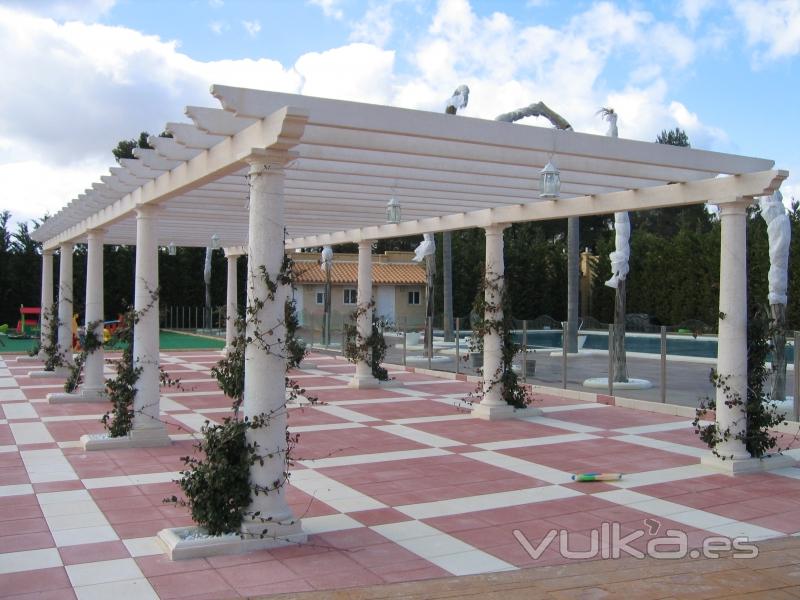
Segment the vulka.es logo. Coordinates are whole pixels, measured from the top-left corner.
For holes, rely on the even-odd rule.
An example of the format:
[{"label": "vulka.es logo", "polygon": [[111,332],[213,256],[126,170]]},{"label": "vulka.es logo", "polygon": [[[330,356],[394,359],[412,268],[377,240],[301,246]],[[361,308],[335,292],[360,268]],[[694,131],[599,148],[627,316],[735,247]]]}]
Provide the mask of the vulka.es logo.
[{"label": "vulka.es logo", "polygon": [[561,556],[570,559],[610,558],[615,559],[625,555],[637,558],[650,557],[660,559],[697,558],[701,556],[708,558],[718,558],[722,552],[732,552],[732,558],[755,558],[759,553],[758,547],[744,537],[730,539],[724,536],[710,536],[705,538],[701,549],[695,548],[690,550],[687,533],[676,529],[666,529],[663,535],[648,539],[642,550],[631,545],[646,535],[656,536],[660,528],[660,522],[649,518],[644,521],[645,528],[632,531],[622,536],[621,524],[604,522],[599,529],[594,529],[589,532],[589,548],[585,547],[585,532],[580,534],[580,543],[575,539],[570,543],[571,532],[564,530],[551,530],[534,546],[519,529],[513,530],[513,535],[527,553],[535,560],[539,559],[547,549],[554,545]]}]

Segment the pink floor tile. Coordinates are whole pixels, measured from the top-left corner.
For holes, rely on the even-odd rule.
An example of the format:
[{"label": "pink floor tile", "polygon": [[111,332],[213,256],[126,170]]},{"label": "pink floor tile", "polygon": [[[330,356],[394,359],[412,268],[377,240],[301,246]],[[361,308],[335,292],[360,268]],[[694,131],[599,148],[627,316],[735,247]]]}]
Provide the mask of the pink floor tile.
[{"label": "pink floor tile", "polygon": [[84,544],[59,548],[63,564],[68,565],[86,563],[125,558],[129,558],[130,554],[124,544],[120,541],[109,541],[100,543],[88,544]]},{"label": "pink floor tile", "polygon": [[49,531],[42,531],[34,533],[25,533],[10,535],[5,535],[0,537],[0,553],[16,552],[54,547],[55,544]]},{"label": "pink floor tile", "polygon": [[200,571],[173,573],[167,575],[147,577],[161,599],[166,600],[185,597],[198,598],[205,596],[209,598],[217,598],[229,594],[234,594],[235,590],[215,571]]},{"label": "pink floor tile", "polygon": [[554,427],[522,421],[513,421],[505,423],[502,428],[496,427],[495,422],[477,419],[460,420],[410,424],[409,427],[462,442],[466,444],[475,444],[493,442],[504,440],[526,439],[558,435],[562,435],[569,432]]},{"label": "pink floor tile", "polygon": [[348,515],[363,524],[369,526],[399,522],[408,520],[408,516],[392,508],[383,508],[379,509],[367,510],[348,513]]},{"label": "pink floor tile", "polygon": [[0,593],[9,596],[44,592],[71,588],[71,584],[63,567],[57,567],[30,571],[6,574],[0,574]]}]

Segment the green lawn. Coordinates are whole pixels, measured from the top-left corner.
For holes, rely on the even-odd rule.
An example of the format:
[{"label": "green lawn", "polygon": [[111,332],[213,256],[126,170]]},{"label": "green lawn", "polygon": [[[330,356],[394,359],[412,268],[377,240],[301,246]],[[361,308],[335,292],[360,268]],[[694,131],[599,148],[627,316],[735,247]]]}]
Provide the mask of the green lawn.
[{"label": "green lawn", "polygon": [[[215,349],[222,349],[224,346],[224,340],[180,333],[169,331],[160,331],[160,349],[165,350]],[[0,353],[25,354],[39,341],[36,339],[12,339],[5,336],[0,336]]]}]

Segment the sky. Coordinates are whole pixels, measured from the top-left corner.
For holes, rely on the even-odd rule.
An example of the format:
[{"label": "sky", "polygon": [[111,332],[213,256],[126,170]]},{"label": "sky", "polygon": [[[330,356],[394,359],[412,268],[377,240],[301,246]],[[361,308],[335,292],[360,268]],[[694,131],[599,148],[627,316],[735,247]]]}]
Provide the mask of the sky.
[{"label": "sky", "polygon": [[[792,173],[782,189],[786,201],[800,197],[800,157],[795,145],[800,126],[800,0],[437,0],[0,0],[0,190],[0,210],[11,210],[15,222],[54,213],[115,166],[111,150],[120,139],[136,137],[140,131],[160,132],[167,121],[185,121],[185,105],[220,107],[207,91],[215,83],[440,111],[458,84],[468,84],[472,94],[463,115],[486,118],[541,100],[561,114],[580,132],[603,133],[607,127],[596,112],[607,105],[619,113],[619,137],[653,141],[661,130],[679,127],[687,131],[692,147],[769,158]],[[546,121],[531,119],[530,124],[549,126]]]}]

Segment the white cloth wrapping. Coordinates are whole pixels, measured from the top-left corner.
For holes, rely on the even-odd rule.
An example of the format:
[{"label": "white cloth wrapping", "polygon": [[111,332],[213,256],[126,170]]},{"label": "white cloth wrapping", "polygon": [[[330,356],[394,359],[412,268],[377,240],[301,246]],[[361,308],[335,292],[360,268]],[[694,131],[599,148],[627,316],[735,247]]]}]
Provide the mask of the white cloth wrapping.
[{"label": "white cloth wrapping", "polygon": [[629,269],[630,248],[629,244],[630,234],[630,224],[629,217],[627,212],[615,212],[615,251],[610,253],[612,276],[609,280],[605,282],[605,286],[617,289],[619,281],[625,280]]},{"label": "white cloth wrapping", "polygon": [[447,100],[445,108],[453,107],[458,110],[466,107],[468,103],[469,89],[467,85],[460,85],[455,91],[452,97]]},{"label": "white cloth wrapping", "polygon": [[[609,280],[605,282],[606,286],[616,289],[620,281],[624,281],[629,271],[630,248],[629,243],[631,230],[629,217],[627,212],[615,212],[615,251],[610,253],[612,276]],[[609,123],[609,127],[605,136],[616,138],[618,137],[618,132],[617,121],[618,115],[614,112],[608,112],[603,116]]]},{"label": "white cloth wrapping", "polygon": [[436,249],[434,237],[434,234],[430,233],[425,233],[423,236],[423,241],[419,244],[415,250],[415,256],[413,260],[415,262],[421,262],[428,256],[435,255]]},{"label": "white cloth wrapping", "polygon": [[211,274],[212,256],[213,251],[212,247],[206,247],[206,251],[204,265],[204,270],[203,272],[205,285],[210,285],[211,278]]},{"label": "white cloth wrapping", "polygon": [[333,256],[333,251],[331,246],[327,245],[323,247],[320,258],[320,265],[322,266],[323,270],[331,266],[332,266]]},{"label": "white cloth wrapping", "polygon": [[767,224],[767,229],[769,244],[770,267],[768,275],[768,300],[770,305],[779,304],[787,305],[788,260],[791,240],[791,224],[785,209],[780,191],[776,191],[771,197],[762,197],[759,202],[762,216]]}]

